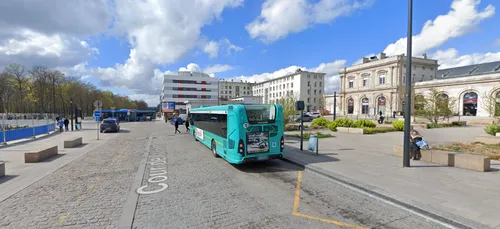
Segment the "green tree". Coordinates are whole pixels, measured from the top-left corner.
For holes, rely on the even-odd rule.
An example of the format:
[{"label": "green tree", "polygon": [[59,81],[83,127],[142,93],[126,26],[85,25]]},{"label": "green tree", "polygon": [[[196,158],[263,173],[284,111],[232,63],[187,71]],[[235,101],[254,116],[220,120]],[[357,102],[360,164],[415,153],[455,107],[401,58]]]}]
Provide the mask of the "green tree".
[{"label": "green tree", "polygon": [[455,104],[456,100],[453,98],[451,98],[439,91],[434,88],[431,88],[426,96],[417,96],[414,98],[419,100],[414,102],[420,104],[419,109],[415,109],[415,116],[427,119],[432,123],[436,124],[440,121],[443,121],[453,116],[454,115],[453,108]]},{"label": "green tree", "polygon": [[481,97],[481,104],[482,108],[486,110],[490,116],[500,120],[500,91],[496,91],[498,92],[490,93],[485,92]]},{"label": "green tree", "polygon": [[295,122],[294,120],[294,116],[297,112],[295,109],[295,104],[297,100],[298,102],[298,95],[296,94],[289,94],[279,99],[277,99],[275,103],[280,104],[283,106],[284,120],[285,125]]}]

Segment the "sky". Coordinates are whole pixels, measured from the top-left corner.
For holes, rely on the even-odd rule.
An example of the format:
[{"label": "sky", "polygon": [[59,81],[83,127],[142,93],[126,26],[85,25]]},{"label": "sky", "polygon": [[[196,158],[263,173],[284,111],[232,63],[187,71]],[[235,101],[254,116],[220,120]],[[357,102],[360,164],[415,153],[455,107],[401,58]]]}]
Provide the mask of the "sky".
[{"label": "sky", "polygon": [[[94,84],[99,88],[145,101],[152,107],[159,103],[163,75],[167,72],[183,70],[206,72],[213,77],[260,82],[294,72],[297,68],[326,73],[325,91],[330,94],[339,89],[338,71],[359,62],[362,57],[375,55],[384,51],[388,56],[406,53],[408,1],[396,0],[72,0],[1,0],[0,5],[0,67],[13,63],[23,64],[28,67],[39,65],[60,70],[67,75],[79,77]],[[500,6],[499,0],[414,0],[413,13],[413,56],[427,55],[438,60],[441,68],[446,68],[500,60],[500,16],[496,9]]]}]

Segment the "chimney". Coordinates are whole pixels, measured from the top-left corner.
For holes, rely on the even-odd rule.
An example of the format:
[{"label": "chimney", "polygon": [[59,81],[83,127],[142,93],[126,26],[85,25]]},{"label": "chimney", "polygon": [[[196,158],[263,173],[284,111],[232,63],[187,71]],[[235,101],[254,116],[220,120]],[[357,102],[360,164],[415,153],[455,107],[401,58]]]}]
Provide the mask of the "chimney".
[{"label": "chimney", "polygon": [[362,59],[362,63],[366,63],[369,62],[368,58],[367,57],[363,57]]},{"label": "chimney", "polygon": [[424,60],[425,59],[427,59],[427,54],[425,52],[423,55]]},{"label": "chimney", "polygon": [[385,59],[387,57],[385,53],[381,52],[383,53],[380,53],[380,58],[378,59]]}]

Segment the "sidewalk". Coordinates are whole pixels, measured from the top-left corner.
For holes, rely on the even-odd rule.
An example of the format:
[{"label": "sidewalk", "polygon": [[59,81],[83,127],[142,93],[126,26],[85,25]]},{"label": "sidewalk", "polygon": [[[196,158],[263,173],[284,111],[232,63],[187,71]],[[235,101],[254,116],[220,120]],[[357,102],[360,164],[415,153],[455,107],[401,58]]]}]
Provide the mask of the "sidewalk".
[{"label": "sidewalk", "polygon": [[[336,138],[319,139],[320,155],[316,156],[307,150],[307,141],[304,142],[304,151],[300,151],[300,140],[293,138],[286,138],[286,159],[362,187],[449,219],[477,228],[483,228],[478,223],[493,228],[500,228],[500,218],[498,214],[500,210],[500,172],[500,162],[492,160],[492,168],[498,171],[483,173],[419,162],[411,161],[413,168],[402,168],[402,158],[392,156],[392,145],[398,142],[402,142],[402,133],[393,133],[365,136],[334,133]],[[444,142],[473,139],[478,130],[472,129],[465,134],[455,134],[456,138],[448,136],[436,140]],[[434,136],[439,131],[431,130],[425,130],[427,136]],[[453,132],[455,128],[445,128],[449,130],[439,129],[443,132]]]},{"label": "sidewalk", "polygon": [[[117,134],[100,134],[99,139],[101,140],[96,140],[97,136],[97,130],[89,128],[84,130],[47,135],[47,137],[38,139],[33,141],[26,141],[0,148],[0,160],[5,161],[6,171],[6,175],[0,178],[0,202],[51,173],[55,171],[109,140],[119,135]],[[38,163],[24,163],[24,153],[46,147],[54,146],[58,146],[59,155]],[[67,149],[64,148],[64,141],[76,137],[83,137],[83,145],[77,148]]]}]

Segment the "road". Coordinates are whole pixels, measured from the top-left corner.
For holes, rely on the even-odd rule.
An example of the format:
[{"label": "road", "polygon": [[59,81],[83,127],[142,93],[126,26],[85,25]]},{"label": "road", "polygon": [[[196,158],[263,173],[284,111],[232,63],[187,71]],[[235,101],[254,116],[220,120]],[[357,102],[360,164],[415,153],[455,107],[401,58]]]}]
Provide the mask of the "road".
[{"label": "road", "polygon": [[159,122],[122,123],[123,131],[116,137],[0,203],[0,228],[7,228],[213,228],[443,228],[439,225],[335,183],[324,177],[287,162],[279,160],[235,166],[228,164],[222,159],[213,157],[209,149],[194,141],[192,136],[183,133],[175,135],[172,126]]}]

